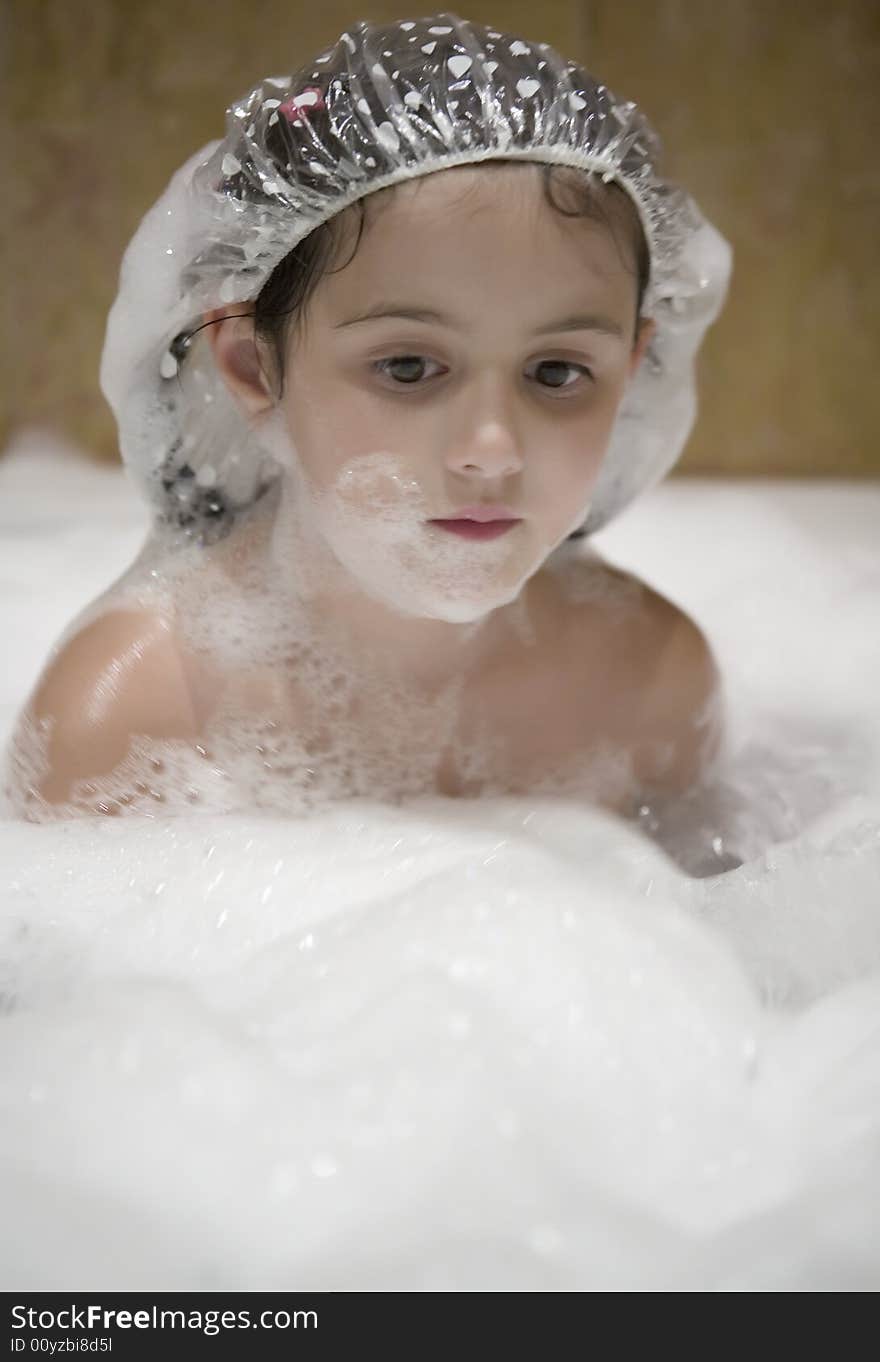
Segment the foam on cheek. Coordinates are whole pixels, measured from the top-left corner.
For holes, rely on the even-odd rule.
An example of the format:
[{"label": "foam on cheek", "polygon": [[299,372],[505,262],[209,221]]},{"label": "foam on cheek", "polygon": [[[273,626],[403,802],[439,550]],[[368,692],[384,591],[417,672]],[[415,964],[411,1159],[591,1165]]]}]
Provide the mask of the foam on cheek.
[{"label": "foam on cheek", "polygon": [[502,604],[512,601],[541,561],[523,553],[518,528],[493,541],[467,541],[426,523],[445,509],[433,503],[419,479],[405,469],[399,456],[389,451],[373,451],[342,467],[330,488],[314,489],[304,481],[297,498],[301,504],[307,499],[309,517],[336,558],[365,593],[402,614],[465,623],[479,619]]}]

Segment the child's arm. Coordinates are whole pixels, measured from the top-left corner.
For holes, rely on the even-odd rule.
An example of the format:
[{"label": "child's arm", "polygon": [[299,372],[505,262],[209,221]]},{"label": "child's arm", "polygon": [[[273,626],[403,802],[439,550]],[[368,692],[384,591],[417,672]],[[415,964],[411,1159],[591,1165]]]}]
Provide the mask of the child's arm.
[{"label": "child's arm", "polygon": [[[34,786],[39,797],[51,805],[68,802],[75,782],[105,777],[125,758],[135,735],[158,739],[194,737],[196,721],[188,685],[169,624],[149,609],[116,610],[90,622],[68,640],[47,664],[21,714],[10,744],[10,752],[26,745],[34,724],[50,720],[46,769]],[[26,790],[13,787],[9,792],[15,810],[27,817]]]}]

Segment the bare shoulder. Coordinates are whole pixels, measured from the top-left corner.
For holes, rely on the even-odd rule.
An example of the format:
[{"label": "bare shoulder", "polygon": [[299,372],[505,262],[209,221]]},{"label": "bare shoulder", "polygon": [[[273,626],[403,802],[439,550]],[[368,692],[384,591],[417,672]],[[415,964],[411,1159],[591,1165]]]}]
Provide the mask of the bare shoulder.
[{"label": "bare shoulder", "polygon": [[[722,679],[712,648],[702,629],[686,611],[633,573],[612,565],[595,554],[566,566],[563,582],[572,634],[591,674],[601,677],[603,722],[632,752],[635,776],[644,788],[669,793],[683,792],[698,780],[720,749],[722,734]],[[585,683],[585,692],[595,696]]]},{"label": "bare shoulder", "polygon": [[634,727],[636,772],[644,787],[668,793],[683,793],[699,781],[721,749],[723,733],[723,682],[715,655],[702,629],[686,611],[650,587],[645,587],[644,672],[639,684]]},{"label": "bare shoulder", "polygon": [[171,622],[147,608],[114,609],[88,622],[52,652],[20,716],[10,743],[10,753],[24,749],[40,731],[48,738],[36,793],[50,804],[66,802],[76,781],[108,774],[125,758],[135,735],[161,739],[191,737],[197,730],[189,686]]}]

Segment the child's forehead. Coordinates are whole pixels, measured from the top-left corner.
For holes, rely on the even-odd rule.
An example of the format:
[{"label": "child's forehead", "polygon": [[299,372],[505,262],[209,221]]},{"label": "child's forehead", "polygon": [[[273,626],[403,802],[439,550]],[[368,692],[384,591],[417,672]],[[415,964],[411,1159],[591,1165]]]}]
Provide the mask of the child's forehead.
[{"label": "child's forehead", "polygon": [[310,303],[310,314],[323,338],[349,342],[381,334],[381,318],[428,323],[475,337],[493,335],[507,337],[512,330],[535,331],[554,317],[560,318],[576,312],[611,318],[622,335],[631,324],[634,282],[613,248],[600,257],[584,249],[579,256],[546,253],[538,261],[526,244],[499,243],[494,237],[484,236],[478,253],[468,254],[471,238],[464,236],[444,242],[443,249],[428,257],[417,240],[406,253],[392,250],[357,256],[346,268],[325,273]]},{"label": "child's forehead", "polygon": [[350,253],[355,240],[359,251],[373,254],[407,252],[420,239],[433,241],[433,249],[442,248],[446,258],[458,247],[465,252],[475,237],[494,235],[501,250],[540,235],[543,248],[571,239],[579,248],[585,235],[609,236],[619,216],[604,206],[601,213],[572,212],[558,211],[571,206],[548,189],[539,165],[512,165],[499,161],[497,170],[488,171],[485,166],[455,166],[409,179],[370,195],[343,211],[340,227],[340,245]]},{"label": "child's forehead", "polygon": [[480,167],[454,167],[409,180],[363,199],[363,226],[356,205],[347,209],[337,244],[337,260],[346,266],[324,277],[332,292],[349,293],[354,285],[369,281],[376,290],[379,272],[422,279],[444,278],[453,270],[468,273],[488,266],[498,270],[516,261],[516,270],[526,265],[532,277],[565,272],[573,266],[605,272],[620,264],[620,231],[615,232],[607,215],[576,214],[557,212],[545,193],[539,166],[512,167],[503,164],[499,175],[487,176]]}]

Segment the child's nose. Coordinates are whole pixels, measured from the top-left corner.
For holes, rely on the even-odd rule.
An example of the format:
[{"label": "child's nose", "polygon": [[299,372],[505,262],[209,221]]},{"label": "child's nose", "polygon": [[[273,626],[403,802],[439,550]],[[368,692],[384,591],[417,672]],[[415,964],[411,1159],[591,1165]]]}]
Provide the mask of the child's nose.
[{"label": "child's nose", "polygon": [[464,473],[479,473],[485,476],[503,477],[519,472],[523,465],[523,461],[516,451],[506,441],[490,444],[483,441],[478,444],[473,444],[464,449],[459,448],[449,456],[448,463],[451,470]]},{"label": "child's nose", "polygon": [[451,471],[478,472],[488,476],[503,476],[518,472],[523,468],[522,437],[513,408],[513,399],[502,391],[500,384],[489,384],[485,386],[471,408],[452,434],[446,461]]}]

